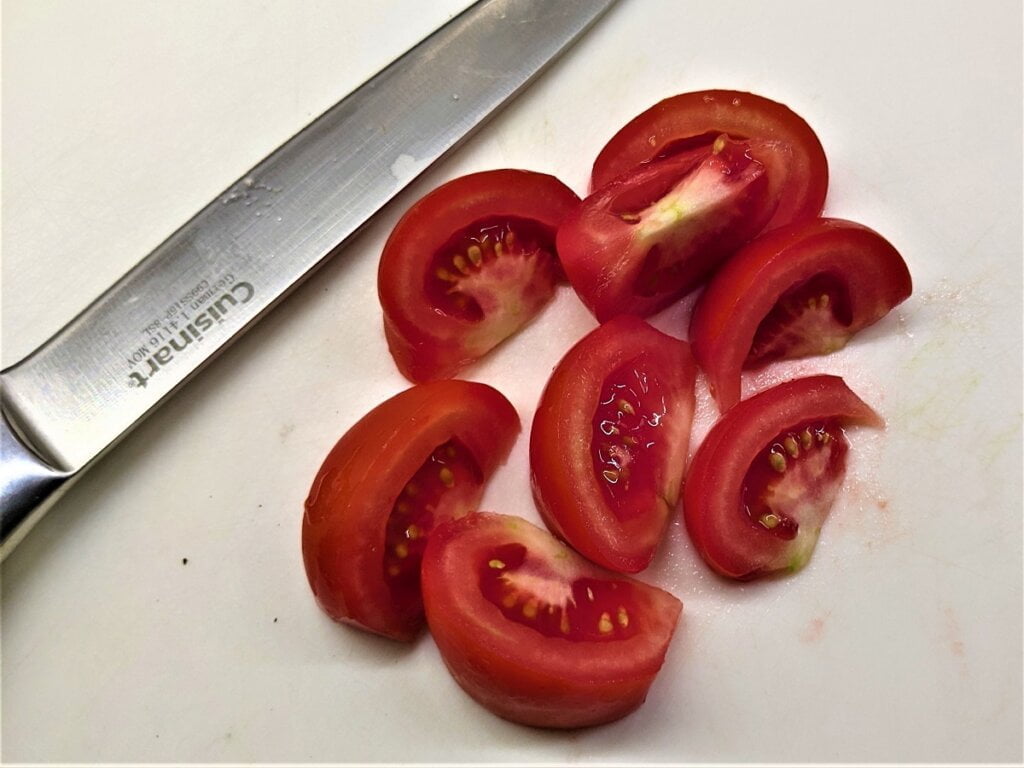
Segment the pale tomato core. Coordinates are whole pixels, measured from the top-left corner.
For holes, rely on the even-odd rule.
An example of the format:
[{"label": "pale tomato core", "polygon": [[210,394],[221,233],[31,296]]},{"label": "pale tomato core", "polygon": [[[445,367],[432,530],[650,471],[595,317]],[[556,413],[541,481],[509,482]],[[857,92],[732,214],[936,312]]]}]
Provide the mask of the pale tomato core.
[{"label": "pale tomato core", "polygon": [[384,579],[391,592],[394,603],[400,613],[413,614],[422,611],[420,588],[420,566],[428,535],[438,523],[470,511],[469,507],[478,496],[482,480],[482,474],[471,453],[456,440],[451,440],[437,447],[399,493],[387,522],[383,563]]},{"label": "pale tomato core", "polygon": [[613,641],[626,639],[636,634],[638,627],[632,608],[635,604],[634,587],[630,582],[583,577],[571,579],[541,559],[529,557],[527,548],[521,544],[511,543],[493,548],[481,562],[479,568],[479,587],[482,595],[500,610],[508,620],[530,627],[545,636],[562,638],[576,642]]},{"label": "pale tomato core", "polygon": [[518,315],[518,306],[507,306],[508,297],[517,297],[530,291],[545,290],[544,285],[552,283],[557,269],[552,234],[533,222],[512,217],[501,217],[476,222],[454,234],[428,261],[429,267],[425,277],[427,294],[438,311],[455,318],[478,324],[486,318],[493,322],[499,322],[503,319],[494,315],[508,314]]},{"label": "pale tomato core", "polygon": [[745,197],[756,187],[764,184],[765,166],[754,158],[748,142],[738,142],[723,134],[715,140],[704,156],[695,155],[693,166],[639,212],[618,214],[635,226],[634,239],[648,247],[643,265],[636,279],[635,289],[638,294],[647,297],[680,290],[694,280],[693,267],[687,263],[699,252],[724,247],[727,253],[741,243],[728,243],[728,231],[745,217]]},{"label": "pale tomato core", "polygon": [[824,272],[787,290],[759,325],[744,366],[754,368],[774,360],[795,358],[830,353],[842,348],[851,335],[849,329],[852,319],[849,295],[845,282],[840,278]]},{"label": "pale tomato core", "polygon": [[591,455],[598,483],[602,486],[612,509],[621,520],[646,510],[655,489],[654,468],[660,465],[661,456],[667,448],[664,435],[665,421],[669,416],[664,390],[657,378],[648,374],[641,363],[634,360],[615,369],[602,383],[600,399],[592,421]]},{"label": "pale tomato core", "polygon": [[784,540],[794,540],[801,525],[819,526],[831,506],[845,473],[846,457],[849,446],[841,427],[835,420],[803,422],[781,433],[756,456],[744,479],[742,505],[752,524]]}]

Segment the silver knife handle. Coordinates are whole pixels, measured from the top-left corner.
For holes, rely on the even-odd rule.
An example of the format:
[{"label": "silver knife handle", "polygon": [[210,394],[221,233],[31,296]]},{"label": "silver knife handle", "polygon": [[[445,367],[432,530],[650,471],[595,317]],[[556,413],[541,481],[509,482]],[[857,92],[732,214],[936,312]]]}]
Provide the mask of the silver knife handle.
[{"label": "silver knife handle", "polygon": [[68,485],[73,473],[60,470],[47,464],[23,443],[4,417],[0,421],[0,561],[24,537],[35,523],[58,498]]}]

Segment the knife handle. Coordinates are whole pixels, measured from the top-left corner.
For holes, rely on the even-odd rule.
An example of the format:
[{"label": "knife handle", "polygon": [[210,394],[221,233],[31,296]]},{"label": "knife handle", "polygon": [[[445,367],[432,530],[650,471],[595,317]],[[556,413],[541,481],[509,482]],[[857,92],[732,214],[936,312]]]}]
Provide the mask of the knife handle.
[{"label": "knife handle", "polygon": [[18,436],[5,417],[0,420],[0,561],[2,561],[67,487],[74,473],[60,470],[51,466],[38,457]]}]

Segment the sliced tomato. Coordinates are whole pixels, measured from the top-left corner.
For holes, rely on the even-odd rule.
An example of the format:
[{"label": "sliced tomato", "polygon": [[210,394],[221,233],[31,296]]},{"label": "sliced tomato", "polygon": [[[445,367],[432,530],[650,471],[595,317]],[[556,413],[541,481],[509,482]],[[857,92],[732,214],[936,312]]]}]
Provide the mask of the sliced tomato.
[{"label": "sliced tomato", "polygon": [[855,333],[879,320],[911,294],[912,284],[907,266],[895,248],[875,231],[861,225],[840,219],[816,219],[788,226],[759,237],[735,255],[715,274],[696,304],[688,333],[696,360],[707,375],[710,389],[722,410],[739,401],[741,369],[761,367],[776,360],[826,354],[842,348]]},{"label": "sliced tomato", "polygon": [[439,527],[430,539],[423,561],[423,596],[430,629],[445,662],[458,684],[473,698],[496,715],[518,723],[553,728],[573,728],[610,722],[639,707],[662,665],[683,605],[674,596],[660,589],[603,570],[585,560],[549,534],[519,518],[487,513],[475,513]]},{"label": "sliced tomato", "polygon": [[637,573],[650,563],[678,501],[694,409],[695,367],[687,343],[663,334],[636,317],[620,316],[597,328],[575,345],[556,366],[536,409],[530,440],[530,460],[533,494],[542,517],[553,532],[596,563],[618,572]]},{"label": "sliced tomato", "polygon": [[683,496],[684,519],[691,539],[705,561],[719,574],[738,579],[749,579],[775,573],[799,570],[809,561],[821,529],[844,478],[848,446],[843,427],[858,424],[881,427],[882,419],[850,390],[840,377],[822,375],[793,380],[762,392],[731,407],[711,429],[688,467]]},{"label": "sliced tomato", "polygon": [[514,408],[499,392],[483,384],[449,380],[412,387],[382,403],[357,422],[331,450],[316,476],[305,504],[302,532],[302,549],[308,580],[319,604],[331,618],[399,640],[411,640],[424,624],[420,585],[420,563],[427,539],[438,523],[466,514],[478,504],[485,483],[509,453],[521,426]]},{"label": "sliced tomato", "polygon": [[756,140],[736,142],[723,134],[710,144],[637,169],[619,177],[590,195],[563,223],[558,231],[557,246],[567,276],[585,305],[602,321],[620,314],[649,315],[667,306],[696,287],[726,258],[761,231],[777,206],[789,156],[786,146]]},{"label": "sliced tomato", "polygon": [[519,170],[496,170],[467,175],[440,186],[415,203],[396,225],[383,250],[378,273],[378,291],[383,310],[385,332],[389,348],[402,374],[414,382],[448,377],[483,355],[529,322],[549,302],[562,275],[555,253],[555,230],[568,212],[578,203],[578,197],[554,176]]},{"label": "sliced tomato", "polygon": [[828,184],[828,166],[820,141],[806,122],[786,106],[754,94],[727,90],[708,90],[683,94],[665,99],[636,117],[614,135],[598,155],[593,168],[591,190],[601,188],[617,177],[639,166],[712,144],[719,135],[725,133],[737,139],[760,139],[785,145],[789,151],[789,162],[779,202],[766,228],[771,229],[796,220],[817,216],[822,211]]}]

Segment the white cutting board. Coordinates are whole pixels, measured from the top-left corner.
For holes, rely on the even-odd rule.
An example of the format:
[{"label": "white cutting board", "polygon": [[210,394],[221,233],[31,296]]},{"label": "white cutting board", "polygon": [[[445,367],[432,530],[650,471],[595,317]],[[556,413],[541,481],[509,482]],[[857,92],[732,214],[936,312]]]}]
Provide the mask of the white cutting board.
[{"label": "white cutting board", "polygon": [[[1019,2],[699,2],[626,0],[568,57],[456,154],[437,166],[358,237],[345,252],[88,473],[3,565],[2,664],[2,756],[5,761],[316,761],[631,762],[648,761],[1020,761],[1021,743],[1021,11]],[[343,431],[368,409],[405,386],[386,352],[375,295],[376,263],[383,241],[405,206],[437,184],[468,171],[518,166],[554,173],[582,193],[594,155],[621,124],[665,95],[711,87],[753,90],[788,104],[812,123],[826,148],[833,175],[826,212],[865,222],[890,238],[910,264],[916,291],[905,305],[838,355],[781,368],[748,384],[758,387],[795,372],[838,372],[889,420],[886,432],[854,431],[849,481],[807,570],[782,581],[737,586],[709,576],[677,522],[648,578],[674,591],[686,604],[684,619],[646,706],[618,724],[574,734],[539,732],[497,720],[464,696],[448,676],[428,635],[406,648],[333,624],[315,607],[302,570],[298,540],[303,500],[321,458]],[[465,0],[202,2],[14,0],[3,5],[3,363],[10,364],[42,341],[206,202],[317,114],[465,5]],[[593,322],[567,288],[533,326],[465,375],[502,389],[528,424],[548,371]],[[528,494],[525,436],[488,491],[484,507],[538,519]],[[686,310],[668,310],[656,322],[682,336]],[[708,429],[706,409],[694,437]]]}]

